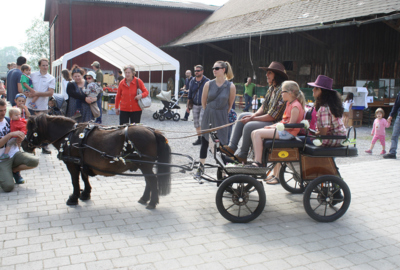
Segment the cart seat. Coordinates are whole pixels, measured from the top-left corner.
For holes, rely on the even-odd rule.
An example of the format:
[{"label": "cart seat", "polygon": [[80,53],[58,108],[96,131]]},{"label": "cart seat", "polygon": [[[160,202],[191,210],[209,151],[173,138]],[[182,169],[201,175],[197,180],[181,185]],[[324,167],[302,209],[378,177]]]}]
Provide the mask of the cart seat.
[{"label": "cart seat", "polygon": [[358,151],[356,147],[343,147],[345,146],[337,147],[319,147],[312,145],[306,144],[305,148],[304,153],[312,156],[321,156],[328,157],[326,156],[333,157],[353,157],[358,155]]},{"label": "cart seat", "polygon": [[300,139],[296,137],[295,139],[289,140],[275,140],[274,144],[273,144],[273,140],[264,140],[264,149],[270,149],[272,148],[272,144],[274,147],[275,148],[301,148],[305,145],[304,144]]}]

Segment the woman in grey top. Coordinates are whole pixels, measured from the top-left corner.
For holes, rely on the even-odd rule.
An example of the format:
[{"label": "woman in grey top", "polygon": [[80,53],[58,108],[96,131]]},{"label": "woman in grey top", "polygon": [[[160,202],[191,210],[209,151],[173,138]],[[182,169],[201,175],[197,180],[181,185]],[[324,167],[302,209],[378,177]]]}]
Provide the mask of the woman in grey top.
[{"label": "woman in grey top", "polygon": [[[229,62],[221,61],[216,61],[213,67],[214,80],[209,81],[204,85],[202,97],[202,105],[205,111],[202,118],[201,127],[202,130],[208,129],[210,126],[215,127],[221,126],[229,123],[228,114],[234,102],[236,95],[236,88],[234,84],[230,82],[234,77],[231,66]],[[204,172],[204,165],[209,144],[209,134],[202,134],[202,138],[200,153],[200,164],[194,177],[199,178]],[[217,131],[218,138],[219,138],[222,145],[227,144],[228,142],[228,137],[229,127],[227,127]]]}]

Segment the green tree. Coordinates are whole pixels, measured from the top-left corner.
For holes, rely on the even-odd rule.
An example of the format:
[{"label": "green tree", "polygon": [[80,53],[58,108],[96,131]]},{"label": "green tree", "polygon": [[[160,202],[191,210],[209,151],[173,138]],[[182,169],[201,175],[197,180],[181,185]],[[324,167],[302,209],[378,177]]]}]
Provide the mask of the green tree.
[{"label": "green tree", "polygon": [[23,45],[23,51],[29,55],[27,58],[27,63],[33,68],[37,70],[38,60],[43,57],[49,59],[49,36],[48,23],[43,21],[43,16],[41,13],[40,16],[32,20],[31,27],[25,31],[27,36],[27,41]]},{"label": "green tree", "polygon": [[5,66],[9,63],[14,62],[16,62],[17,58],[20,56],[20,52],[16,47],[12,46],[7,46],[9,47],[4,47],[4,48],[0,50],[0,66]]}]

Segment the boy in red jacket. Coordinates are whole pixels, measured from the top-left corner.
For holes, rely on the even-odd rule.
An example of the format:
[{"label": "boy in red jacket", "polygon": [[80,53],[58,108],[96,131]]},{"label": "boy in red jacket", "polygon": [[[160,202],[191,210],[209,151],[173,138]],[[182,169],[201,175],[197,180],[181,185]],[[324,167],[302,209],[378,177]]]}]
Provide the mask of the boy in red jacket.
[{"label": "boy in red jacket", "polygon": [[[18,131],[22,131],[26,136],[27,131],[26,130],[26,125],[27,123],[25,119],[21,117],[21,110],[18,108],[13,107],[9,109],[10,125],[10,132]],[[4,153],[0,156],[0,160],[5,160],[10,158],[9,154],[8,154],[11,148],[11,146],[15,145],[17,143],[16,138],[11,138],[7,143]]]}]

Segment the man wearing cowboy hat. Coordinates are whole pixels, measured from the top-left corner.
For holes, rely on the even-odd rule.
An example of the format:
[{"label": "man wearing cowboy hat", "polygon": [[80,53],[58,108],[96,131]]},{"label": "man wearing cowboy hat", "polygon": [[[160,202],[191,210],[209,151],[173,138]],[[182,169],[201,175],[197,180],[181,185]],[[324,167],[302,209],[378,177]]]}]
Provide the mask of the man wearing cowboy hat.
[{"label": "man wearing cowboy hat", "polygon": [[[229,145],[225,145],[221,150],[228,155],[233,156],[237,149],[238,151],[235,157],[241,162],[247,162],[247,157],[251,143],[251,131],[262,128],[266,126],[271,125],[281,120],[286,106],[281,95],[282,90],[281,85],[284,81],[289,79],[283,64],[273,61],[269,67],[259,67],[267,72],[266,75],[268,83],[270,86],[265,96],[265,99],[261,107],[254,113],[246,112],[239,115],[238,120],[239,120],[234,127]],[[241,138],[243,138],[241,147],[238,149],[238,144]]]},{"label": "man wearing cowboy hat", "polygon": [[[98,61],[94,61],[91,65],[96,75],[96,81],[99,85],[102,89],[103,87],[103,74],[100,68],[100,64]],[[102,122],[102,101],[103,93],[101,93],[101,95],[99,99],[97,100],[97,104],[100,109],[100,115],[96,120],[95,122],[101,124]]]}]

